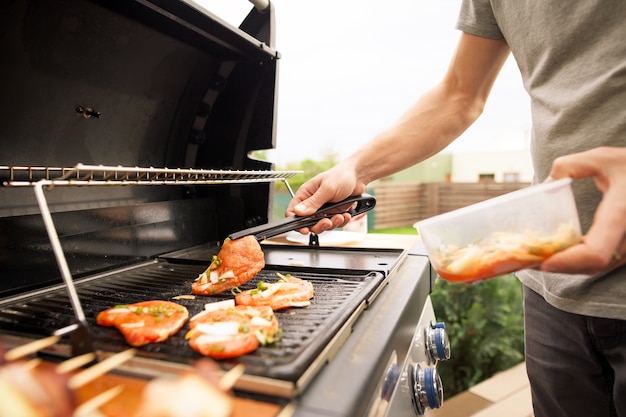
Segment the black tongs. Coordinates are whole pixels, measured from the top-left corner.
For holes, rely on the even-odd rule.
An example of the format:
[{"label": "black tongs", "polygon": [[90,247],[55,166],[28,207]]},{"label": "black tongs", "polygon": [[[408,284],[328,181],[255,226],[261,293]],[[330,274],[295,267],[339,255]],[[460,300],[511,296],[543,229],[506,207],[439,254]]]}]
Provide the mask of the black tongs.
[{"label": "black tongs", "polygon": [[[353,218],[372,209],[376,204],[376,200],[372,195],[364,194],[352,196],[348,198],[338,202],[324,204],[319,210],[312,214],[307,216],[292,216],[273,222],[239,231],[229,235],[228,238],[233,239],[237,239],[245,236],[252,235],[259,241],[260,241],[291,231],[315,225],[319,221],[324,218],[330,218],[336,214],[349,213]],[[347,209],[344,206],[350,205]]]}]

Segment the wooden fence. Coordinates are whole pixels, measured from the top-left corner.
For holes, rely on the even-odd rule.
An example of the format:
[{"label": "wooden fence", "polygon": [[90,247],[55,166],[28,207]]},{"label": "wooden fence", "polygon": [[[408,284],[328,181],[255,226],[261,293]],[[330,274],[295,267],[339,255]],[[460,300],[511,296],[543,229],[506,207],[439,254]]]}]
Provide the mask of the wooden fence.
[{"label": "wooden fence", "polygon": [[379,182],[369,189],[377,199],[377,203],[372,213],[373,219],[370,224],[373,229],[379,229],[410,226],[416,221],[463,207],[516,190],[527,187],[529,183],[497,183],[493,182],[463,183],[446,182],[436,183],[411,183]]}]

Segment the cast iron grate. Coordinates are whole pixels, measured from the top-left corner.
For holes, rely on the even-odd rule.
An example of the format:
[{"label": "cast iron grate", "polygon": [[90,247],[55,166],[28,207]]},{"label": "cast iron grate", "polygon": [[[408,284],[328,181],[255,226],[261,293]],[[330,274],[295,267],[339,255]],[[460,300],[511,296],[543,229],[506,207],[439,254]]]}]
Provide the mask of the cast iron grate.
[{"label": "cast iron grate", "polygon": [[[284,333],[281,341],[272,346],[263,347],[251,354],[226,362],[227,368],[236,363],[244,363],[247,374],[294,382],[300,378],[343,325],[354,315],[368,298],[384,281],[384,275],[378,272],[336,275],[308,270],[297,272],[291,271],[292,275],[312,281],[315,291],[315,296],[310,307],[275,312]],[[95,321],[97,312],[116,305],[154,299],[170,300],[177,295],[191,294],[190,285],[205,266],[156,261],[148,264],[114,273],[77,281],[76,288],[82,303],[96,349],[114,353],[129,347],[117,329],[98,326]],[[63,287],[0,305],[0,326],[6,333],[34,338],[46,336],[55,330],[70,325],[75,321],[69,299]],[[138,357],[189,364],[202,357],[190,348],[184,337],[189,325],[185,325],[178,333],[163,343],[151,344],[139,348]],[[175,301],[187,307],[191,315],[199,313],[206,303],[231,298],[230,292],[213,296],[197,296],[192,300],[183,299]],[[288,273],[277,269],[264,269],[259,275],[241,289],[256,287],[257,280],[274,281],[278,278],[275,272]]]}]

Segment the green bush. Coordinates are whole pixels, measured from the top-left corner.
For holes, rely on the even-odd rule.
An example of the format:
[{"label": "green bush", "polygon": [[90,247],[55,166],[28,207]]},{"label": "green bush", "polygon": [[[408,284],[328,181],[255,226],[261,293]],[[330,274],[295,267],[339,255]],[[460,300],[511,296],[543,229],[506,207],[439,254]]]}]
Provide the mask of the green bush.
[{"label": "green bush", "polygon": [[451,359],[439,363],[437,368],[443,382],[446,397],[450,398],[500,371],[506,370],[524,360],[522,287],[520,282],[512,274],[473,284],[454,284],[438,278],[431,296],[437,320],[444,321],[451,344]]}]

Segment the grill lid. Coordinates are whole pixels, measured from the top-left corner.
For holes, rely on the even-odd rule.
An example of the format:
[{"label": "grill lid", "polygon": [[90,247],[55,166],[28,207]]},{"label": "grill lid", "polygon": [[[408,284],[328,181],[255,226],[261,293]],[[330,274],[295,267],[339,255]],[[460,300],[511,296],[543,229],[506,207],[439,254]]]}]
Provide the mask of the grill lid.
[{"label": "grill lid", "polygon": [[197,244],[221,239],[232,231],[268,221],[272,201],[271,186],[267,178],[259,182],[255,177],[271,171],[271,164],[246,157],[253,150],[274,148],[275,138],[276,77],[279,54],[274,48],[274,14],[272,5],[261,11],[253,8],[237,29],[190,0],[139,0],[117,1],[95,0],[15,0],[6,5],[0,17],[0,49],[6,58],[0,68],[2,84],[0,123],[0,177],[5,187],[0,187],[0,297],[58,282],[60,278],[42,219],[42,213],[31,187],[17,187],[43,178],[77,185],[127,183],[124,174],[135,183],[169,185],[165,187],[56,187],[45,196],[73,275],[84,276]]},{"label": "grill lid", "polygon": [[[254,7],[238,29],[188,0],[140,0],[118,1],[90,0],[16,0],[7,4],[0,16],[0,49],[5,57],[0,73],[3,92],[0,96],[0,142],[4,166],[72,167],[78,164],[142,167],[185,167],[232,170],[270,170],[270,164],[247,158],[248,152],[273,148],[275,143],[275,101],[278,52],[273,49],[274,25],[272,5],[260,13]],[[60,205],[89,201],[92,207],[110,206],[123,201],[156,201],[184,196],[189,190],[149,190],[145,187],[115,187],[107,190],[105,199],[101,190],[86,190],[79,198],[74,191],[62,194]],[[31,193],[0,189],[0,212],[16,215],[30,214],[35,206]]]}]

